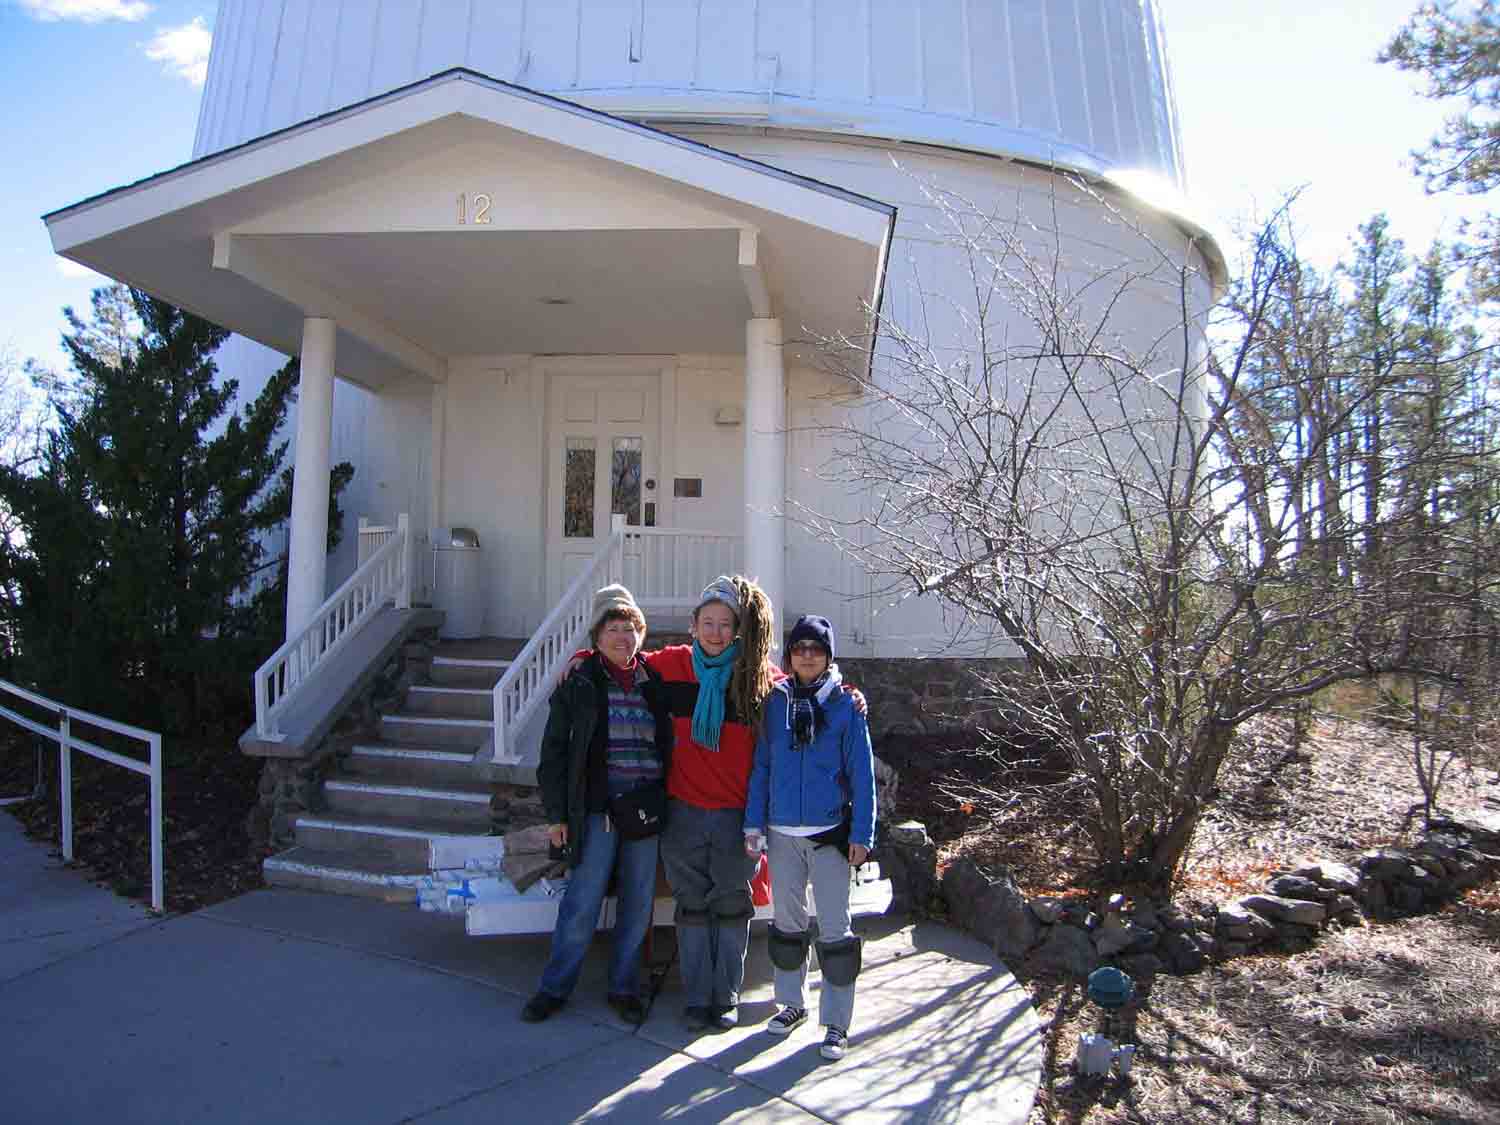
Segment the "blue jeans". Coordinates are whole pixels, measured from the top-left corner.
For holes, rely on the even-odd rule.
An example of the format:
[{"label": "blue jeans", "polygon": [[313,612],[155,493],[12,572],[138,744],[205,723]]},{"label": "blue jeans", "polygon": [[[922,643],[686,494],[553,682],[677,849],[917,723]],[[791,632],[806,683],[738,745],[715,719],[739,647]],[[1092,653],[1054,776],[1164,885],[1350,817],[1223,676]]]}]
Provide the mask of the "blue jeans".
[{"label": "blue jeans", "polygon": [[616,831],[606,831],[604,814],[591,814],[587,817],[579,860],[571,870],[553,934],[550,958],[541,977],[540,990],[560,1000],[569,996],[576,985],[583,962],[597,928],[602,903],[618,861],[617,903],[608,986],[610,994],[639,995],[642,946],[652,917],[658,853],[658,837],[626,842]]}]

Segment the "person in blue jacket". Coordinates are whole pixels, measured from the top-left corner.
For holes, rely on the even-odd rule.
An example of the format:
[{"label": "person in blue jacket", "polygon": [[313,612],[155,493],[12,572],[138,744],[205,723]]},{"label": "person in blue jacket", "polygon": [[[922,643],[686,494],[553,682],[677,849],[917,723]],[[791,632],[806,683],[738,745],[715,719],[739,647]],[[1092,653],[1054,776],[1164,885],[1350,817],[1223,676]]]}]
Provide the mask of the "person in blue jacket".
[{"label": "person in blue jacket", "polygon": [[807,889],[810,880],[817,905],[818,953],[823,977],[819,1017],[827,1031],[819,1053],[834,1061],[845,1055],[862,955],[862,942],[850,926],[850,868],[863,864],[873,843],[876,809],[874,763],[866,719],[841,689],[832,624],[824,616],[801,616],[791,630],[787,651],[790,676],[775,687],[766,701],[753,761],[744,826],[747,851],[753,854],[768,846],[774,915],[769,940],[779,1012],[768,1021],[768,1033],[786,1036],[808,1019],[804,996],[810,940]]}]

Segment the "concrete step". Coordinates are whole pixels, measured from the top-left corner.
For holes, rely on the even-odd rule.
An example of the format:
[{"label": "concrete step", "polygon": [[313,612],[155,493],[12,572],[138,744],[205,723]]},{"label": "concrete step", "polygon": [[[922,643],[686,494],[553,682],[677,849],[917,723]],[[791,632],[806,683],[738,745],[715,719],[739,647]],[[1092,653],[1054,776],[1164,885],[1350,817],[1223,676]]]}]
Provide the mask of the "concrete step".
[{"label": "concrete step", "polygon": [[481,780],[475,770],[475,751],[463,747],[445,746],[428,747],[398,742],[370,742],[355,744],[343,764],[341,776],[370,781],[411,784],[421,786],[445,786],[450,783],[467,784]]},{"label": "concrete step", "polygon": [[480,687],[454,687],[447,685],[415,685],[410,688],[402,709],[403,713],[418,715],[433,715],[443,717],[491,718],[493,714],[493,693],[491,689]]},{"label": "concrete step", "polygon": [[385,742],[445,749],[461,748],[472,751],[492,737],[493,718],[456,717],[452,718],[432,715],[414,715],[404,712],[381,716],[380,741]]},{"label": "concrete step", "polygon": [[429,874],[425,869],[416,869],[404,862],[352,856],[299,845],[263,861],[263,874],[269,885],[369,898],[389,902],[415,905],[417,885]]},{"label": "concrete step", "polygon": [[323,788],[325,801],[332,812],[357,818],[374,817],[394,817],[427,824],[453,832],[485,833],[489,826],[490,789],[488,785],[462,785],[455,783],[420,785],[401,783],[383,783],[340,777],[326,781]]},{"label": "concrete step", "polygon": [[454,657],[438,655],[431,658],[430,677],[435,686],[484,689],[491,690],[512,662],[507,659]]},{"label": "concrete step", "polygon": [[330,811],[320,813],[303,813],[296,818],[295,825],[297,844],[318,852],[401,865],[402,869],[426,872],[436,867],[461,867],[471,859],[491,859],[497,862],[503,857],[503,838],[476,832],[454,832],[450,826],[412,818],[388,816],[354,815]]}]

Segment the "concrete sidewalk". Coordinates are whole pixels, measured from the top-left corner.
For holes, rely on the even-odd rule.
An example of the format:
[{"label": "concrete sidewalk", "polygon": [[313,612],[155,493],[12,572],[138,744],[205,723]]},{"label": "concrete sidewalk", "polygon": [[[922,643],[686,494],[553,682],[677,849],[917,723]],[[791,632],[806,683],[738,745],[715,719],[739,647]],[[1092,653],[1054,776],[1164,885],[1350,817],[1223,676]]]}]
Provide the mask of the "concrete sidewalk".
[{"label": "concrete sidewalk", "polygon": [[1027,996],[986,948],[936,925],[870,924],[849,1055],[835,1064],[818,1057],[821,1032],[810,1023],[786,1040],[767,1036],[761,1025],[774,1011],[763,935],[752,944],[742,1029],[721,1035],[683,1029],[674,968],[644,1028],[621,1024],[603,1002],[606,940],[598,942],[577,991],[565,1010],[541,1025],[522,1024],[518,1008],[533,989],[548,950],[545,938],[467,938],[460,919],[359,900],[292,891],[264,890],[185,916],[152,919],[145,910],[92,885],[22,836],[14,818],[0,813],[0,1088],[5,1122],[487,1122],[649,1121],[698,1122],[1024,1122],[1040,1072],[1041,1040]]}]

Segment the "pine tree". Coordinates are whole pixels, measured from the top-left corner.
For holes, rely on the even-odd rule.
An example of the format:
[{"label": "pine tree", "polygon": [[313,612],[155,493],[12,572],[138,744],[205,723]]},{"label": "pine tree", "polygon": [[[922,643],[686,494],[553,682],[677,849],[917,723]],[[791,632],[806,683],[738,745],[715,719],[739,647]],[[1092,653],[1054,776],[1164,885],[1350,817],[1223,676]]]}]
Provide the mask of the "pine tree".
[{"label": "pine tree", "polygon": [[1352,263],[1340,268],[1354,290],[1347,309],[1345,386],[1355,432],[1350,436],[1354,447],[1344,466],[1350,482],[1350,494],[1360,501],[1358,509],[1349,513],[1360,529],[1362,566],[1366,572],[1379,569],[1385,534],[1383,524],[1391,486],[1390,409],[1408,357],[1409,335],[1405,324],[1407,292],[1404,277],[1411,265],[1402,242],[1390,234],[1387,216],[1379,214],[1360,227]]},{"label": "pine tree", "polygon": [[[281,584],[248,599],[251,576],[263,565],[265,534],[289,515],[291,474],[280,469],[287,443],[277,437],[298,378],[295,360],[275,374],[255,401],[234,412],[235,381],[217,381],[213,355],[228,333],[137,290],[128,293],[132,326],[122,336],[117,319],[71,320],[72,329],[64,338],[76,376],[73,401],[53,400],[58,420],[36,474],[0,469],[0,501],[12,507],[25,532],[0,558],[0,575],[10,593],[14,640],[25,676],[74,703],[175,732],[195,731],[217,719],[236,723],[247,704],[249,673],[280,638],[273,603],[285,595]],[[340,465],[335,482],[346,482],[352,470]],[[95,311],[118,312],[117,306],[96,301]]]},{"label": "pine tree", "polygon": [[[1427,98],[1461,100],[1461,108],[1447,119],[1441,131],[1426,148],[1413,153],[1416,168],[1430,191],[1485,195],[1500,185],[1500,3],[1490,0],[1461,4],[1443,0],[1422,4],[1379,55],[1380,60],[1425,78]],[[1465,242],[1456,248],[1461,260],[1472,268],[1473,281],[1488,298],[1500,295],[1500,223],[1493,215],[1478,223],[1465,226]]]}]

